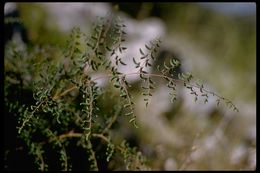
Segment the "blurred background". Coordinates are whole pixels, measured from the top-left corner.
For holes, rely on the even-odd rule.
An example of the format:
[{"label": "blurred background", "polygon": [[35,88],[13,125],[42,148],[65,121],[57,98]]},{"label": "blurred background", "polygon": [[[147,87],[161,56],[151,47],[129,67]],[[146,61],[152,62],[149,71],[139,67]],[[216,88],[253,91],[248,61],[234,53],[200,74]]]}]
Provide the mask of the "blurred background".
[{"label": "blurred background", "polygon": [[[152,39],[160,37],[163,42],[157,64],[164,59],[164,55],[172,55],[180,60],[182,64],[182,70],[191,72],[195,77],[203,82],[207,88],[231,100],[239,109],[238,114],[224,106],[217,107],[213,100],[209,100],[209,104],[204,105],[201,101],[196,103],[187,90],[180,90],[179,99],[174,104],[170,104],[167,88],[160,84],[154,91],[154,95],[148,108],[144,109],[143,98],[137,94],[135,98],[138,123],[140,128],[134,129],[126,124],[119,132],[115,132],[115,136],[122,136],[134,142],[149,160],[148,164],[153,170],[251,170],[256,168],[256,3],[116,3],[6,3],[4,7],[5,21],[5,45],[11,40],[20,44],[22,50],[34,45],[47,46],[52,45],[64,47],[72,27],[79,27],[84,34],[89,34],[93,22],[99,17],[114,13],[122,18],[126,26],[127,37],[126,42],[128,49],[125,56],[131,61],[133,56],[138,56],[140,47],[142,47]],[[21,21],[12,26],[6,23],[7,17],[17,17]],[[18,169],[15,164],[7,160],[6,165],[11,169]],[[132,84],[139,78],[130,78]],[[121,69],[125,74],[130,69]]]}]

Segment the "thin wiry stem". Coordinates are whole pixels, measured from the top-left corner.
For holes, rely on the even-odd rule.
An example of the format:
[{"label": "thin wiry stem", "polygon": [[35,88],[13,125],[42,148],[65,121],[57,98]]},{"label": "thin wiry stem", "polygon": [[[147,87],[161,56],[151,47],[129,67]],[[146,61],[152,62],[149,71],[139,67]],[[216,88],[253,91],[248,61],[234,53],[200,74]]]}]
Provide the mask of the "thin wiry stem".
[{"label": "thin wiry stem", "polygon": [[[165,75],[149,73],[132,72],[134,73],[122,74],[117,75],[120,76],[125,76],[140,75],[140,74],[148,76],[158,77],[170,80],[181,83],[187,83],[191,86],[200,89],[205,92],[214,96],[215,96],[224,101],[226,101],[226,103],[231,105],[231,107],[233,107],[235,111],[238,111],[238,108],[228,99],[221,96],[220,95],[208,90],[204,88],[200,88],[200,87],[193,84],[191,84],[191,83],[181,79],[174,79]],[[91,81],[95,81],[101,79],[114,76],[112,74],[108,74],[106,75],[102,75],[104,76],[97,77],[91,80]],[[62,96],[73,90],[77,88],[78,87],[74,86],[70,88],[62,93],[60,96]]]},{"label": "thin wiry stem", "polygon": [[37,154],[39,158],[41,163],[40,166],[40,170],[43,171],[44,171],[45,165],[45,163],[43,157],[41,153]]},{"label": "thin wiry stem", "polygon": [[65,156],[64,161],[64,171],[68,171],[68,159],[66,151],[63,145],[62,146],[62,150],[64,154],[64,158]]},{"label": "thin wiry stem", "polygon": [[[176,82],[180,82],[182,83],[186,82],[186,83],[188,82],[181,79],[174,79],[164,75],[149,73],[149,74],[137,72],[132,72],[134,73],[122,74],[121,75],[121,76],[126,75],[126,76],[137,75],[141,75],[139,74],[145,75],[157,77],[164,78],[168,78],[166,79],[172,80]],[[231,103],[232,105],[232,106],[236,107],[235,106],[230,100],[223,97],[215,93],[204,88],[201,89],[207,93],[211,94],[223,100],[225,100]],[[98,78],[93,79],[93,81],[108,77],[110,76],[110,77],[113,75],[109,74],[105,76],[96,77]],[[191,84],[189,83],[190,86],[200,89],[200,87],[196,86],[197,85]]]},{"label": "thin wiry stem", "polygon": [[71,131],[65,134],[63,134],[59,136],[58,137],[59,140],[62,140],[66,138],[79,138],[84,134],[80,133],[75,133],[72,129]]},{"label": "thin wiry stem", "polygon": [[43,103],[47,101],[47,99],[43,101],[32,111],[34,112],[31,112],[30,116],[25,119],[22,124],[21,127],[19,127],[18,133],[20,134],[22,129],[23,129],[27,122],[29,122],[29,120],[33,117],[34,113],[38,110]]},{"label": "thin wiry stem", "polygon": [[90,147],[91,156],[94,164],[94,171],[98,171],[99,170],[98,167],[96,158],[95,153],[93,149],[93,148],[92,144],[90,140],[86,141],[88,142],[88,144]]},{"label": "thin wiry stem", "polygon": [[90,84],[89,89],[90,98],[89,111],[89,116],[88,114],[89,118],[88,116],[89,120],[88,118],[89,124],[89,128],[88,126],[89,132],[88,134],[91,134],[92,120],[93,108],[93,104],[92,106],[93,102],[93,97],[92,88]]},{"label": "thin wiry stem", "polygon": [[77,86],[72,86],[72,87],[66,90],[60,94],[59,95],[55,95],[53,98],[54,100],[58,99],[58,98],[63,96],[67,94],[69,92],[75,89],[77,89]]},{"label": "thin wiry stem", "polygon": [[108,125],[106,126],[102,132],[102,134],[106,133],[111,127],[115,122],[116,121],[118,116],[121,111],[122,107],[120,107],[120,108],[116,110],[115,114],[112,118],[112,119]]},{"label": "thin wiry stem", "polygon": [[[68,133],[60,135],[58,137],[59,140],[62,140],[66,138],[81,138],[83,134],[84,133],[76,133],[72,130],[73,131],[69,131]],[[92,133],[91,136],[94,137],[99,138],[108,143],[110,142],[108,138],[102,134],[94,133]],[[122,147],[118,146],[115,147],[120,151],[124,151],[124,149]]]}]

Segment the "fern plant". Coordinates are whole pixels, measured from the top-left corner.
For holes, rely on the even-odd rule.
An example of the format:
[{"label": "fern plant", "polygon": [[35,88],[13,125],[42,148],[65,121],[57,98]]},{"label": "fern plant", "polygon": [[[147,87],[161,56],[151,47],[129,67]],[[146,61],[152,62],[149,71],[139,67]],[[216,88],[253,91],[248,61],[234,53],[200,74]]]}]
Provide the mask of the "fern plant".
[{"label": "fern plant", "polygon": [[[120,161],[124,166],[116,169],[134,170],[148,170],[147,160],[137,148],[132,146],[125,140],[118,141],[114,140],[111,130],[123,115],[135,129],[139,127],[136,117],[135,103],[131,89],[131,85],[127,78],[134,75],[139,77],[141,84],[140,90],[147,108],[156,86],[155,78],[163,79],[167,87],[171,89],[169,101],[174,102],[177,98],[177,85],[183,86],[194,98],[196,102],[200,96],[207,104],[209,96],[216,98],[216,104],[224,103],[234,111],[238,111],[237,107],[229,100],[206,89],[203,84],[195,82],[191,73],[178,73],[176,69],[182,64],[173,57],[168,64],[164,63],[163,67],[157,66],[157,73],[150,72],[160,48],[161,40],[157,38],[145,44],[138,50],[141,56],[131,58],[136,71],[128,74],[121,73],[118,66],[127,66],[123,55],[127,48],[124,43],[126,38],[125,25],[119,18],[115,18],[111,17],[98,18],[89,37],[81,32],[79,28],[74,28],[71,33],[65,49],[56,47],[32,48],[31,52],[17,50],[15,45],[10,44],[6,46],[5,59],[5,107],[8,114],[14,113],[18,120],[17,129],[19,138],[23,140],[29,150],[29,154],[33,156],[38,169],[43,171],[52,169],[73,170],[73,162],[75,158],[69,148],[78,147],[87,159],[85,169],[90,170],[115,169],[108,167],[109,162]],[[33,100],[27,103],[21,98],[16,101],[11,97],[16,94],[11,92],[13,87],[20,87],[19,92],[31,88]],[[108,79],[106,86],[99,85],[97,81],[103,79]],[[50,153],[55,155],[55,164],[60,165],[53,168],[51,158]],[[173,72],[178,74],[178,78],[173,78]],[[98,77],[93,75],[101,73]]]}]

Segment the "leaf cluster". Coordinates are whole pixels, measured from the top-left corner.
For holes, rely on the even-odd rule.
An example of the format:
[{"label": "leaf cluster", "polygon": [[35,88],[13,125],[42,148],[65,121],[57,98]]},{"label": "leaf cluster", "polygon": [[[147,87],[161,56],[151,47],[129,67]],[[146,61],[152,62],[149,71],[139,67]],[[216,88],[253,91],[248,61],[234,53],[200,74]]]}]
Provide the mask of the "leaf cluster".
[{"label": "leaf cluster", "polygon": [[[232,102],[204,88],[204,84],[192,83],[193,75],[189,73],[179,73],[177,80],[170,75],[182,64],[172,57],[169,64],[164,63],[164,68],[158,67],[159,75],[150,71],[160,49],[161,39],[155,39],[144,45],[144,48],[139,48],[140,57],[132,59],[136,69],[135,73],[124,74],[118,70],[119,65],[123,66],[127,66],[123,58],[124,52],[128,50],[124,43],[126,38],[125,25],[119,17],[115,19],[112,15],[105,18],[98,18],[89,37],[81,32],[79,28],[74,28],[71,33],[66,48],[58,51],[55,58],[51,58],[53,54],[46,53],[47,49],[40,49],[36,47],[30,52],[20,52],[11,46],[5,48],[8,52],[5,64],[6,69],[5,88],[5,96],[6,106],[10,114],[16,111],[18,122],[17,128],[19,137],[23,140],[33,156],[40,170],[47,170],[48,166],[46,162],[44,146],[51,145],[58,151],[62,170],[69,170],[74,167],[68,162],[72,159],[68,150],[69,144],[76,141],[77,146],[85,149],[88,162],[89,169],[94,170],[99,170],[101,161],[97,158],[104,153],[100,153],[96,146],[105,146],[106,163],[114,159],[117,153],[124,159],[124,163],[127,170],[142,170],[147,169],[145,158],[136,148],[130,147],[128,143],[124,141],[120,144],[113,141],[113,137],[111,131],[112,127],[117,123],[120,115],[123,114],[129,118],[129,122],[137,127],[134,96],[130,91],[131,85],[127,78],[130,74],[138,76],[142,84],[140,89],[143,96],[144,104],[148,107],[149,102],[153,95],[156,85],[154,78],[160,78],[165,80],[165,85],[171,90],[170,94],[172,103],[177,99],[177,85],[181,84],[185,88],[192,94],[197,102],[199,96],[204,99],[204,103],[207,103],[210,96],[216,97],[217,106],[222,102],[237,112],[238,110]],[[26,104],[21,101],[16,103],[10,100],[11,86],[19,84],[24,85],[26,75],[30,75],[32,79],[27,81],[28,85],[22,87],[28,87],[32,92],[32,104]],[[104,88],[97,84],[97,79],[109,78],[109,82],[117,93],[119,97],[116,99],[114,108],[109,113],[102,109],[102,97],[109,92],[109,88]],[[92,75],[102,71],[106,75],[95,78]],[[25,64],[25,68],[20,69],[21,64],[11,58],[17,59]],[[113,97],[105,99],[106,103],[109,99],[114,102]],[[38,58],[38,62],[34,62],[34,58]],[[44,53],[38,53],[42,50]]]}]

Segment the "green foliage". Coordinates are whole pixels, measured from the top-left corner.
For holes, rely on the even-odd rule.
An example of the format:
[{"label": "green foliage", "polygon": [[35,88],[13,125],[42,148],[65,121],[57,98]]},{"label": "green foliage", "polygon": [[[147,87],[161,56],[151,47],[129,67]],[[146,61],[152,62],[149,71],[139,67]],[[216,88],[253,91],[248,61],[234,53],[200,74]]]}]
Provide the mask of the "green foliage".
[{"label": "green foliage", "polygon": [[[153,95],[153,90],[157,87],[153,79],[158,78],[164,79],[167,87],[171,89],[170,96],[173,103],[177,98],[177,85],[182,85],[195,97],[195,101],[200,97],[204,98],[204,102],[207,103],[210,96],[216,97],[217,104],[223,102],[236,111],[239,111],[232,102],[216,94],[205,89],[203,84],[193,84],[192,80],[193,76],[189,73],[180,73],[177,80],[171,77],[171,71],[175,71],[178,66],[180,66],[180,62],[173,58],[167,66],[164,62],[164,67],[158,68],[159,75],[149,72],[153,62],[160,47],[161,39],[156,39],[151,41],[139,49],[140,55],[139,61],[133,58],[133,62],[137,71],[134,73],[124,74],[117,69],[119,65],[127,66],[122,57],[124,52],[128,50],[124,45],[126,32],[124,30],[125,26],[120,19],[111,16],[104,18],[98,18],[94,25],[90,36],[86,36],[79,28],[74,28],[67,43],[67,47],[63,50],[56,48],[40,48],[36,46],[30,51],[17,51],[16,47],[10,44],[5,47],[5,105],[9,114],[16,112],[18,123],[17,127],[19,136],[25,143],[30,150],[29,154],[35,156],[35,162],[38,166],[39,170],[45,170],[49,169],[45,153],[44,146],[50,145],[58,151],[61,170],[73,170],[73,165],[69,162],[73,159],[68,150],[68,146],[76,140],[77,146],[83,148],[88,159],[88,165],[87,169],[94,170],[100,170],[100,164],[104,162],[111,162],[116,154],[120,155],[124,159],[125,170],[147,170],[146,159],[138,149],[131,146],[124,140],[119,144],[115,142],[111,133],[112,126],[118,123],[119,116],[123,115],[137,128],[134,99],[130,90],[131,86],[126,78],[129,74],[139,76],[142,84],[140,89],[142,93],[146,107],[149,105],[149,101]],[[21,91],[27,89],[32,91],[32,103],[23,103],[23,98],[15,103],[12,98],[12,85],[20,85]],[[110,113],[104,110],[104,103],[108,98],[115,104]],[[101,87],[96,80],[105,78],[109,78],[109,83],[112,87]],[[93,75],[97,72],[103,72],[104,76],[94,78]],[[52,55],[47,52],[51,50],[57,54],[52,59]],[[114,95],[106,96],[111,90],[115,91]],[[100,157],[105,152],[105,158]],[[105,151],[100,150],[103,147]]]},{"label": "green foliage", "polygon": [[[21,3],[17,3],[17,7],[20,13],[20,19],[22,23],[28,30],[28,36],[31,42],[35,44],[51,44],[60,45],[64,46],[66,42],[67,37],[64,37],[62,33],[58,30],[58,26],[56,22],[53,22],[53,18],[48,16],[51,15],[45,11],[43,6],[41,4],[37,3],[29,3],[23,2]],[[44,35],[44,37],[41,36]]]}]

